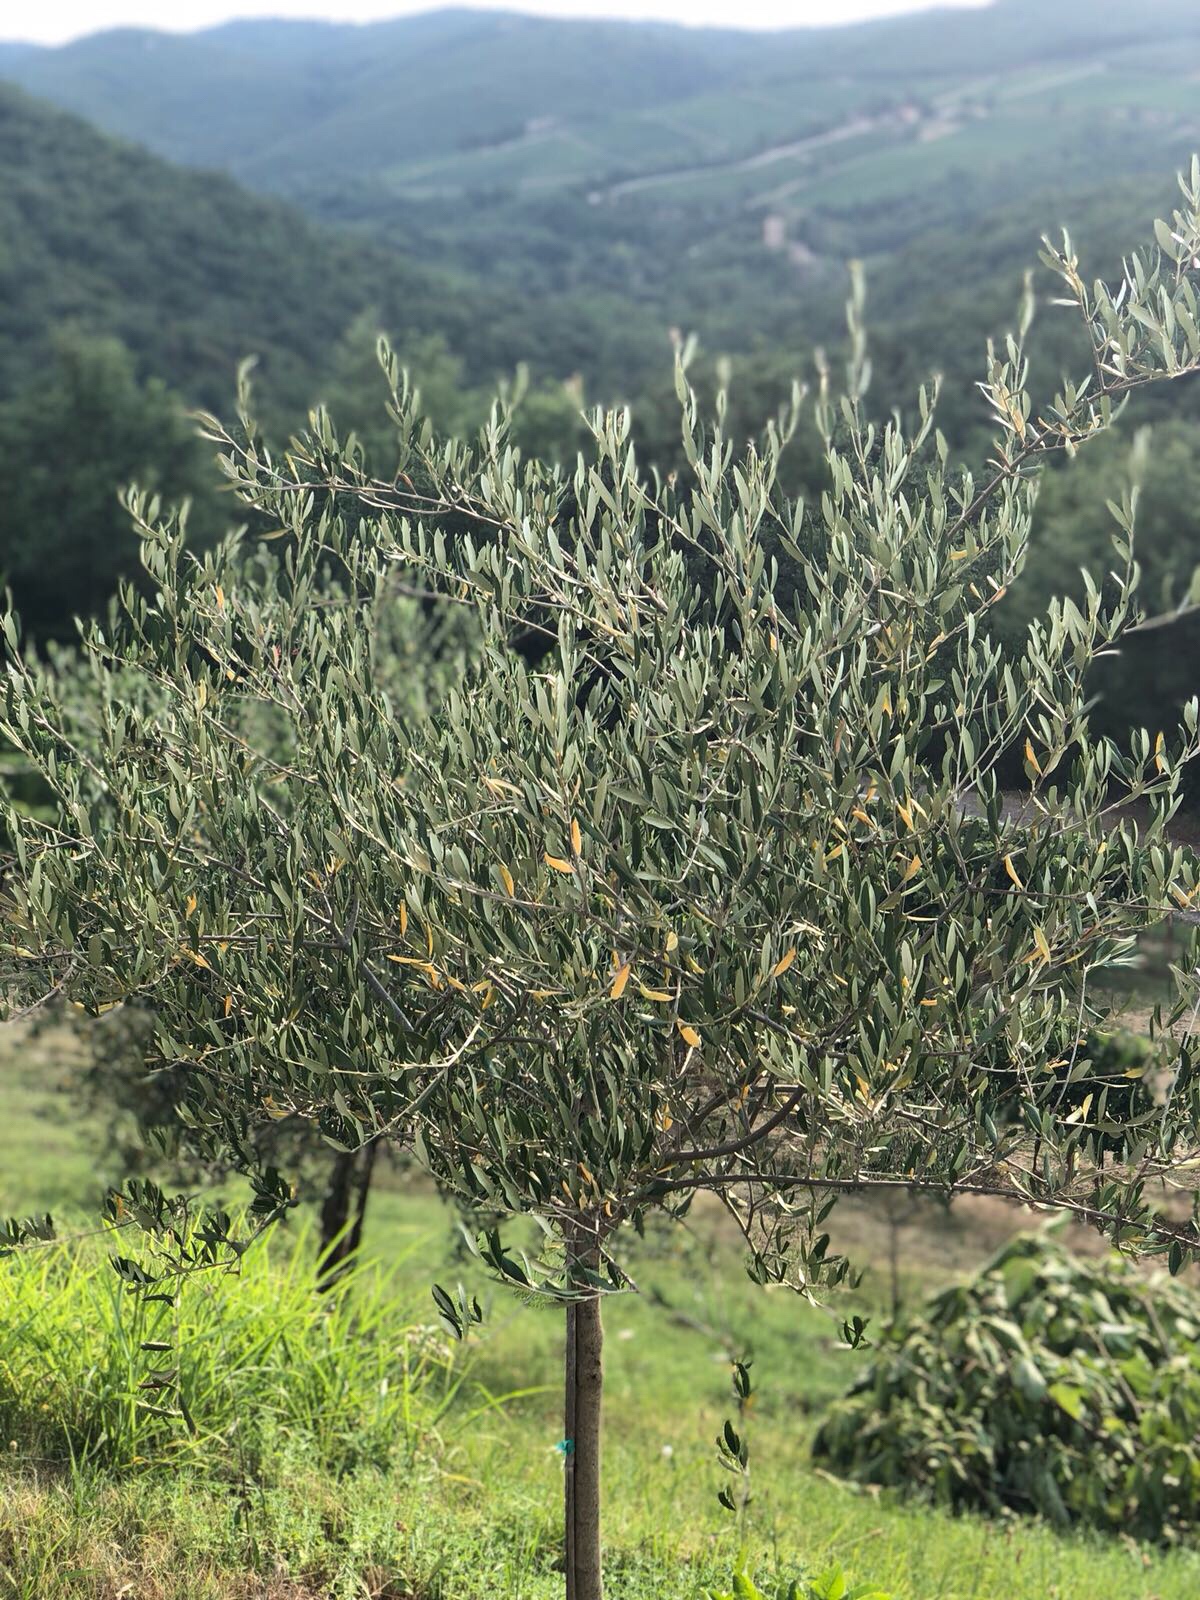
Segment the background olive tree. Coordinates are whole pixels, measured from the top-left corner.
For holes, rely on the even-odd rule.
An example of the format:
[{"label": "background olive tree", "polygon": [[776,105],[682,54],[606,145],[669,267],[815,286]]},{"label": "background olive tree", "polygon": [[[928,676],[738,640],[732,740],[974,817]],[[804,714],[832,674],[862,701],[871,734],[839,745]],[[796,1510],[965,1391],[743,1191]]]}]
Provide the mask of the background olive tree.
[{"label": "background olive tree", "polygon": [[[700,1191],[717,1196],[745,1234],[753,1275],[813,1292],[845,1272],[821,1226],[839,1192],[876,1188],[997,1195],[1063,1210],[1177,1267],[1198,1240],[1186,1173],[1200,1150],[1191,1055],[1165,1018],[1153,1023],[1165,1091],[1118,1119],[1085,1042],[1106,1011],[1101,978],[1200,884],[1192,860],[1166,840],[1181,767],[1200,750],[1194,701],[1180,731],[1141,730],[1124,750],[1090,732],[1087,669],[1138,624],[1133,497],[1114,507],[1116,564],[1109,590],[1049,604],[1017,649],[995,642],[988,613],[1025,566],[1037,467],[1103,432],[1125,392],[1199,366],[1200,164],[1184,183],[1184,206],[1115,291],[1081,282],[1069,245],[1049,254],[1093,344],[1092,373],[1040,405],[1025,390],[1029,306],[1004,350],[990,352],[983,392],[1000,432],[985,477],[953,469],[926,390],[913,421],[869,422],[860,293],[850,301],[851,359],[842,395],[824,373],[816,401],[830,488],[812,507],[787,501],[777,477],[802,396],[745,448],[701,421],[682,358],[676,374],[688,471],[664,482],[639,470],[623,411],[592,418],[592,448],[570,477],[520,457],[499,407],[474,445],[437,440],[386,349],[398,462],[393,479],[375,480],[322,414],[278,457],[245,414],[237,431],[206,423],[236,491],[272,531],[193,556],[178,519],[133,493],[151,591],[126,590],[120,621],[85,637],[100,711],[86,743],[37,667],[22,661],[12,618],[3,726],[55,797],[50,821],[13,814],[8,983],[23,1006],[62,992],[92,1008],[141,1001],[155,1018],[151,1049],[192,1139],[251,1168],[262,1122],[296,1115],[342,1148],[400,1139],[465,1208],[534,1219],[542,1244],[523,1250],[489,1227],[477,1247],[501,1278],[565,1305],[565,1573],[569,1600],[600,1596],[601,1299],[633,1287],[622,1243],[655,1210],[680,1213]],[[474,617],[481,651],[430,719],[399,719],[379,667],[377,615],[397,592]],[[1017,815],[1004,804],[996,767],[1015,748],[1030,790]],[[443,1313],[461,1327],[475,1308],[440,1291]],[[264,1209],[287,1203],[279,1178],[260,1179]],[[1138,828],[1118,811],[1131,798],[1144,808]]]}]

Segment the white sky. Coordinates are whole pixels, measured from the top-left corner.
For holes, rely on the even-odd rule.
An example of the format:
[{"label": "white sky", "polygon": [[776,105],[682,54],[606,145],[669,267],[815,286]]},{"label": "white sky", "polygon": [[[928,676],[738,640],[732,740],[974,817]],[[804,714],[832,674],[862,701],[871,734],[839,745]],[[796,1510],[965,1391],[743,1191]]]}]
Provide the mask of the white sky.
[{"label": "white sky", "polygon": [[[437,8],[436,0],[288,0],[140,0],[15,0],[0,0],[0,38],[54,44],[107,28],[127,25],[187,31],[239,17],[267,15],[364,22]],[[931,5],[978,6],[989,0],[465,0],[479,10],[510,10],[568,17],[606,16],[752,28],[777,28],[847,22],[926,9]]]}]

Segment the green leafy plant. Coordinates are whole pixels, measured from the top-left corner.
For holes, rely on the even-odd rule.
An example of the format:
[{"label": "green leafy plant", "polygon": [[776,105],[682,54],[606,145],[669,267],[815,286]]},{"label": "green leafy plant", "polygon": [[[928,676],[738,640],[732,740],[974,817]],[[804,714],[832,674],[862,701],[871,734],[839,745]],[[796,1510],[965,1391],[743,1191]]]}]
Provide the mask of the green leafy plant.
[{"label": "green leafy plant", "polygon": [[836,1564],[819,1575],[780,1582],[769,1591],[762,1590],[744,1569],[734,1573],[731,1590],[709,1591],[709,1600],[892,1600],[889,1595],[871,1583],[852,1584],[846,1577],[841,1566]]},{"label": "green leafy plant", "polygon": [[813,1445],[816,1458],[845,1476],[919,1492],[952,1507],[1039,1513],[1059,1524],[1082,1523],[1147,1539],[1178,1538],[1200,1524],[1200,1295],[1179,1283],[1144,1276],[1117,1257],[1097,1261],[1078,1258],[1047,1238],[1020,1238],[1005,1246],[971,1282],[944,1291],[879,1336],[870,1366],[825,1419]]},{"label": "green leafy plant", "polygon": [[736,1359],[732,1362],[731,1386],[737,1410],[737,1426],[728,1418],[716,1440],[718,1462],[735,1480],[718,1492],[718,1502],[737,1517],[739,1529],[744,1535],[746,1516],[752,1498],[748,1440],[746,1436],[746,1424],[756,1394],[750,1372],[751,1361]]}]

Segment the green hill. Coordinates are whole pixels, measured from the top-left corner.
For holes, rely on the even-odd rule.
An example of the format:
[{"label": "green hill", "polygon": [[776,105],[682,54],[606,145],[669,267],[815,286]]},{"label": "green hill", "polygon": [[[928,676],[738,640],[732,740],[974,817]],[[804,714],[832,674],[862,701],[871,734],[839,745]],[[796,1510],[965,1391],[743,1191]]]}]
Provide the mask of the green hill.
[{"label": "green hill", "polygon": [[1001,220],[1026,225],[1025,261],[1043,224],[1107,208],[1112,187],[1162,181],[1200,140],[1200,10],[1192,0],[1163,0],[1133,11],[1124,0],[999,0],[986,10],[926,13],[871,24],[762,34],[448,10],[363,27],[279,21],[241,22],[186,36],[124,29],[0,60],[0,72],[179,163],[224,167],[254,189],[288,196],[318,217],[371,231],[411,259],[466,273],[498,294],[491,318],[458,321],[469,345],[492,339],[497,320],[523,322],[525,342],[500,340],[496,355],[531,354],[561,371],[583,369],[609,387],[625,384],[633,343],[611,347],[633,304],[645,307],[659,333],[669,324],[698,328],[710,346],[741,348],[829,335],[849,255],[873,261],[877,311],[888,321],[915,299],[899,270],[905,255],[940,234],[951,279]]},{"label": "green hill", "polygon": [[762,199],[764,183],[810,171],[837,173],[867,150],[954,139],[954,122],[990,122],[985,134],[1005,135],[1010,123],[1076,122],[1100,106],[1153,109],[1159,122],[1196,113],[1195,73],[1200,64],[1200,15],[1189,0],[1161,0],[1133,15],[1125,0],[1000,0],[987,10],[911,16],[874,24],[764,34],[447,10],[365,26],[279,21],[238,22],[187,36],[129,29],[97,34],[58,49],[28,50],[1,66],[27,88],[178,161],[227,167],[253,186],[334,200],[350,180],[411,197],[446,197],[481,190],[613,185],[635,177],[656,185],[716,181]]},{"label": "green hill", "polygon": [[464,277],[422,265],[392,245],[319,225],[281,201],[251,194],[224,174],[181,169],[0,83],[0,388],[11,390],[37,373],[59,328],[117,337],[131,351],[141,372],[163,377],[193,402],[228,407],[236,364],[248,354],[261,357],[263,389],[277,409],[295,410],[312,402],[348,327],[367,314],[404,349],[433,334],[464,357],[469,373],[488,383],[528,353],[564,350],[564,373],[571,371],[572,342],[588,341],[600,360],[611,346],[614,367],[631,354],[639,330],[598,311],[591,327],[578,308],[529,308]]},{"label": "green hill", "polygon": [[98,133],[82,122],[5,88],[0,93],[0,381],[11,384],[43,360],[50,336],[64,324],[120,337],[144,368],[168,379],[200,401],[228,400],[235,363],[252,352],[263,357],[265,379],[282,402],[310,398],[315,375],[355,314],[372,304],[402,328],[432,316],[434,297],[428,276],[381,247],[374,250],[315,225],[280,202],[254,197],[223,175],[181,171],[144,152]]}]

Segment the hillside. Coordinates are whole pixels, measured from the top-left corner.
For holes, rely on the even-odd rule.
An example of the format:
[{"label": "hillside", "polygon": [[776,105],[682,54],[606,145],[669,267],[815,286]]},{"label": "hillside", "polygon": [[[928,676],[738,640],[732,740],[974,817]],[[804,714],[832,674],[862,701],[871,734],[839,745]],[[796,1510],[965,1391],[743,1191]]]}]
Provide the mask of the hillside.
[{"label": "hillside", "polygon": [[394,317],[419,318],[431,302],[427,278],[402,260],[323,231],[286,206],[248,194],[226,176],[181,171],[7,88],[0,95],[0,379],[9,383],[38,365],[52,331],[64,324],[117,336],[133,351],[141,367],[167,378],[199,401],[227,400],[235,364],[248,353],[262,356],[265,379],[282,401],[303,399],[330,346],[358,311],[373,303]]},{"label": "hillside", "polygon": [[[670,324],[700,329],[711,349],[826,338],[838,311],[847,256],[867,258],[882,318],[920,313],[898,267],[931,233],[943,234],[945,271],[952,278],[979,255],[978,238],[1013,219],[1027,228],[1022,262],[1031,259],[1040,226],[1112,211],[1111,190],[1152,181],[1156,201],[1170,172],[1200,141],[1200,12],[1191,0],[1160,0],[1134,14],[1123,0],[1000,0],[984,11],[921,14],[873,24],[761,34],[447,10],[365,26],[273,21],[240,22],[186,36],[125,29],[0,60],[0,72],[179,163],[224,167],[253,189],[289,196],[317,217],[367,230],[412,258],[489,283],[509,317],[526,317],[525,335],[496,353],[546,356],[561,371],[583,369],[609,387],[627,384],[632,341],[618,354],[608,346],[637,304],[660,332]],[[458,325],[472,343],[484,324],[464,318]]]},{"label": "hillside", "polygon": [[986,11],[917,15],[880,23],[764,34],[446,10],[364,26],[282,21],[238,22],[187,36],[129,29],[97,34],[59,49],[28,50],[1,66],[28,89],[181,162],[227,167],[255,187],[334,198],[349,177],[410,198],[447,198],[500,187],[520,191],[588,185],[606,195],[637,178],[645,186],[715,179],[763,199],[763,181],[856,161],[869,149],[952,140],[961,123],[995,120],[987,134],[1003,135],[1012,122],[1073,123],[1097,106],[1142,107],[1153,84],[1159,121],[1196,112],[1193,74],[1200,65],[1200,15],[1188,0],[1159,0],[1134,18],[1122,0],[1061,0],[1052,8],[1026,0],[999,0]]},{"label": "hillside", "polygon": [[[526,309],[508,307],[486,287],[421,266],[395,248],[315,224],[285,203],[251,194],[226,175],[181,169],[0,84],[0,386],[11,391],[40,369],[56,331],[64,327],[119,338],[131,351],[141,372],[165,378],[192,402],[228,407],[236,364],[248,354],[261,357],[263,389],[277,408],[294,411],[312,402],[339,343],[355,319],[368,313],[403,348],[434,333],[465,357],[468,370],[490,381],[537,344]],[[619,347],[626,330],[614,321],[612,339]],[[604,336],[595,329],[596,349],[604,349]]]}]

